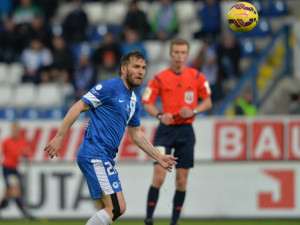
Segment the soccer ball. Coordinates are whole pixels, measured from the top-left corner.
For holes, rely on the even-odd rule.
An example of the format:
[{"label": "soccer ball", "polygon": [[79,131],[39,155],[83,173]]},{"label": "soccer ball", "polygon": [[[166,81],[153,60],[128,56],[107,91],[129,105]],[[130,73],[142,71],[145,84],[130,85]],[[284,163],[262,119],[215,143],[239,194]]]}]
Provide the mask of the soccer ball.
[{"label": "soccer ball", "polygon": [[241,33],[245,33],[250,31],[257,25],[258,21],[258,14],[256,8],[251,4],[247,2],[238,2],[232,6],[227,16],[229,26],[233,31]]}]

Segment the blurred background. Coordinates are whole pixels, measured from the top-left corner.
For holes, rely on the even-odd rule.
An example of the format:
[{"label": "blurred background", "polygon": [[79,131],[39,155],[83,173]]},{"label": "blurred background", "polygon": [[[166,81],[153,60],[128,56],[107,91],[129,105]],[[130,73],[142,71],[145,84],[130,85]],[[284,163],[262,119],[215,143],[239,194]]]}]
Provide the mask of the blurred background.
[{"label": "blurred background", "polygon": [[[95,211],[85,183],[74,161],[90,113],[83,113],[68,134],[59,157],[50,161],[43,149],[56,132],[69,107],[98,82],[118,76],[120,57],[127,52],[137,49],[144,53],[147,59],[147,72],[142,85],[135,90],[140,98],[148,82],[160,71],[170,66],[169,45],[171,39],[177,37],[186,39],[190,44],[190,54],[188,65],[203,72],[210,83],[212,90],[213,110],[197,116],[194,128],[196,133],[195,166],[190,175],[186,202],[182,212],[182,219],[244,218],[270,218],[293,219],[300,218],[300,197],[297,191],[300,185],[300,116],[300,19],[300,0],[260,0],[250,1],[256,8],[259,14],[259,22],[251,33],[241,34],[232,32],[227,25],[227,14],[231,6],[238,1],[224,0],[147,0],[72,0],[0,0],[0,142],[10,135],[10,121],[18,120],[22,128],[21,134],[29,143],[32,153],[28,159],[22,161],[20,170],[23,176],[24,197],[28,211],[37,218],[62,219],[86,219]],[[152,161],[134,145],[125,132],[116,160],[127,202],[127,210],[123,218],[143,219],[145,215],[146,196],[152,173]],[[171,206],[175,174],[169,174],[155,213],[158,218],[170,218]],[[142,126],[149,138],[153,139],[158,122],[141,109]],[[13,202],[5,209],[0,211],[1,219],[23,219]],[[1,173],[0,180],[0,198],[5,187]]]}]

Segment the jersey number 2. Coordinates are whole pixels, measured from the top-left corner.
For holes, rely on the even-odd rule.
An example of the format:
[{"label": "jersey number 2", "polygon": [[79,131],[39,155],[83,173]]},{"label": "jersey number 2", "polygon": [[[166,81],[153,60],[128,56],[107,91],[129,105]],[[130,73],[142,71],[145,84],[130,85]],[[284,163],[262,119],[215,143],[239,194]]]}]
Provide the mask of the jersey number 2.
[{"label": "jersey number 2", "polygon": [[114,169],[110,162],[105,162],[104,164],[108,166],[107,168],[107,172],[109,176],[114,174],[118,172],[116,171],[115,168]]}]

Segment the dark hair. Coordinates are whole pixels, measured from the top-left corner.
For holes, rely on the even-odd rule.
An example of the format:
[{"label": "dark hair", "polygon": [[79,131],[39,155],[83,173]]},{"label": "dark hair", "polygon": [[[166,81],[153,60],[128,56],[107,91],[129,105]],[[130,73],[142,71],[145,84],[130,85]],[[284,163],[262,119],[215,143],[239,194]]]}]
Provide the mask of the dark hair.
[{"label": "dark hair", "polygon": [[140,59],[144,60],[146,61],[145,57],[140,51],[136,50],[134,50],[134,51],[126,53],[126,54],[121,57],[120,62],[120,69],[119,73],[120,77],[122,75],[121,72],[121,66],[126,65],[130,62],[130,59],[135,58],[139,60]]},{"label": "dark hair", "polygon": [[188,48],[188,52],[190,47],[189,44],[186,40],[178,38],[179,39],[173,39],[170,43],[170,53],[172,50],[173,45],[186,45]]}]

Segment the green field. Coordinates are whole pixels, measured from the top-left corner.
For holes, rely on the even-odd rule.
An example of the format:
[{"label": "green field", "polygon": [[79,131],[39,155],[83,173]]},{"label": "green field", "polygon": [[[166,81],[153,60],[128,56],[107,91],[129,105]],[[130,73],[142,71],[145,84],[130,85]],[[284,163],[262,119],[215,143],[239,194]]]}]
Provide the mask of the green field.
[{"label": "green field", "polygon": [[[179,225],[300,225],[300,220],[183,220],[179,222]],[[78,220],[70,221],[72,220],[40,220],[32,221],[10,220],[0,220],[0,224],[3,225],[85,225],[86,221]],[[119,220],[112,224],[117,225],[144,225],[143,221],[139,220]],[[154,223],[156,225],[169,225],[169,221],[159,221]]]}]

